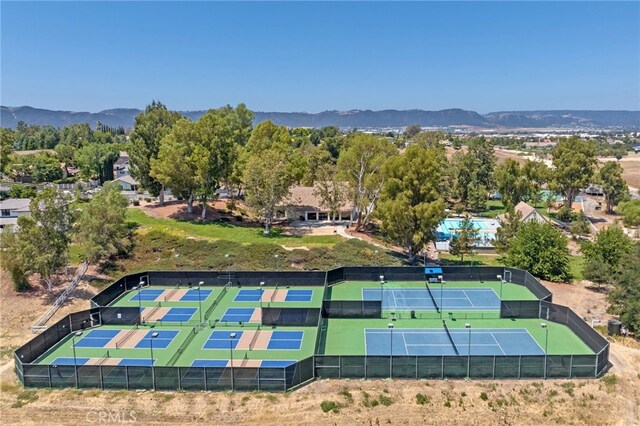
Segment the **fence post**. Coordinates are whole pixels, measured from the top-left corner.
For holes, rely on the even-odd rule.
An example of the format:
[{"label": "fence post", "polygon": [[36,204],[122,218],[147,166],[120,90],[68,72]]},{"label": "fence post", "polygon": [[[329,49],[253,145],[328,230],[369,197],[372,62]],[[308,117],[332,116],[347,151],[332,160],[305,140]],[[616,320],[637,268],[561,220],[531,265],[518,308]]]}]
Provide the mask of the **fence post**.
[{"label": "fence post", "polygon": [[104,389],[103,373],[103,369],[102,366],[99,366],[100,385],[101,389],[105,390]]},{"label": "fence post", "polygon": [[[47,367],[49,383],[49,388],[50,388],[54,387],[52,385],[51,366],[49,364]],[[24,368],[23,371],[23,385],[26,380],[24,378]],[[597,360],[596,362],[596,370],[597,368]]]},{"label": "fence post", "polygon": [[572,374],[573,360],[573,355],[570,355],[570,365],[569,374],[569,378],[572,378]]},{"label": "fence post", "polygon": [[522,378],[521,377],[521,371],[522,365],[521,363],[522,357],[521,355],[517,358],[519,358],[518,375],[518,379]]},{"label": "fence post", "polygon": [[496,357],[494,354],[493,359],[493,367],[492,378],[495,379],[496,365]]},{"label": "fence post", "polygon": [[129,367],[125,366],[125,378],[127,390],[130,390],[129,377],[128,372],[128,368]]}]

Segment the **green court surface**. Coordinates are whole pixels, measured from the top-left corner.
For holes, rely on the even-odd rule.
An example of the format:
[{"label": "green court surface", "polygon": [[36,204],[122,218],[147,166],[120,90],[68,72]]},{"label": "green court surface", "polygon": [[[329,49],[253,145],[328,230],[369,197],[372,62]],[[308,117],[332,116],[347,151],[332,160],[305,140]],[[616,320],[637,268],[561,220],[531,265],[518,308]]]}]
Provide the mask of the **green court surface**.
[{"label": "green court surface", "polygon": [[[389,323],[389,319],[344,319],[330,318],[325,321],[326,329],[323,333],[324,349],[323,355],[365,355],[365,330],[374,328],[387,329]],[[465,323],[469,323],[474,329],[526,329],[539,345],[544,349],[545,341],[545,330],[540,325],[541,319],[479,319],[466,321],[447,321],[448,329],[465,328]],[[594,355],[593,351],[565,325],[546,321],[548,328],[547,355]],[[402,319],[393,322],[395,329],[443,329],[441,320]]]},{"label": "green court surface", "polygon": [[[137,300],[138,290],[125,292],[108,306],[119,307],[138,307],[147,308],[162,307],[193,308],[197,310],[190,320],[179,324],[194,326],[200,322],[200,304],[202,309],[202,319],[212,323],[221,320],[228,308],[293,307],[321,307],[323,296],[323,287],[287,287],[279,286],[276,295],[283,294],[283,290],[306,290],[311,292],[311,301],[277,301],[265,296],[266,300],[246,301],[235,300],[239,293],[244,290],[253,292],[257,291],[258,287],[229,287],[223,297],[218,299],[224,287],[202,287],[202,291],[212,291],[207,298],[202,297],[201,304],[198,300],[182,301],[165,301],[162,296],[155,300]],[[149,289],[171,291],[177,287],[163,286],[153,286]],[[275,291],[276,287],[265,287],[261,289],[266,293]],[[180,287],[185,291],[189,287]],[[163,325],[170,326],[171,322]]]},{"label": "green court surface", "polygon": [[[204,346],[214,331],[219,332],[225,336],[233,332],[258,331],[257,325],[241,327],[207,327],[199,331],[177,359],[172,359],[192,331],[194,327],[166,326],[158,327],[140,326],[138,330],[153,331],[178,331],[177,335],[166,348],[153,347],[154,366],[161,366],[171,365],[180,366],[190,366],[194,360],[227,360],[232,357],[236,360],[286,360],[297,361],[314,355],[317,327],[260,327],[260,333],[276,331],[303,331],[300,350],[251,350],[233,349],[232,354],[230,347],[223,342],[224,348],[218,349],[205,349]],[[124,359],[151,360],[151,347],[135,348],[94,348],[82,347],[77,344],[75,350],[75,358],[99,358],[104,360],[104,365],[109,365],[109,359]],[[55,359],[62,358],[73,359],[74,355],[72,342],[73,336],[69,335],[38,359],[35,363],[42,364],[54,364]],[[132,326],[101,326],[93,330],[132,330]],[[77,343],[83,336],[75,338]],[[89,333],[87,329],[83,334]]]},{"label": "green court surface", "polygon": [[[506,282],[502,284],[498,281],[457,281],[455,282],[445,282],[442,286],[443,289],[466,288],[490,288],[494,290],[497,295],[502,295],[501,299],[506,301],[519,300],[539,300],[529,289],[522,285]],[[362,289],[367,288],[379,289],[381,285],[375,281],[347,281],[329,287],[329,298],[333,300],[362,300]],[[384,283],[383,288],[425,288],[425,281],[390,281]],[[429,283],[430,288],[435,295],[441,287],[439,283]]]}]

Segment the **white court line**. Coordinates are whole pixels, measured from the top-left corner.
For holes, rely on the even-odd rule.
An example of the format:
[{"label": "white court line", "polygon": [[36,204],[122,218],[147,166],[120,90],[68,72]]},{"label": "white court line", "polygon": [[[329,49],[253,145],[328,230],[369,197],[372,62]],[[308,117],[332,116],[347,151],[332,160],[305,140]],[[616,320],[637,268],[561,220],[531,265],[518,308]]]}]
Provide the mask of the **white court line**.
[{"label": "white court line", "polygon": [[470,303],[472,308],[476,308],[475,307],[473,303],[467,294],[466,291],[464,292],[466,299],[467,297],[468,302]]},{"label": "white court line", "polygon": [[402,334],[401,332],[402,336],[404,345],[404,349],[405,355],[408,355],[407,343],[403,332]]},{"label": "white court line", "polygon": [[494,333],[484,333],[486,334],[490,334],[492,338],[496,343],[503,354],[504,355],[506,355],[506,353],[501,346],[499,342],[498,342],[493,334]]}]

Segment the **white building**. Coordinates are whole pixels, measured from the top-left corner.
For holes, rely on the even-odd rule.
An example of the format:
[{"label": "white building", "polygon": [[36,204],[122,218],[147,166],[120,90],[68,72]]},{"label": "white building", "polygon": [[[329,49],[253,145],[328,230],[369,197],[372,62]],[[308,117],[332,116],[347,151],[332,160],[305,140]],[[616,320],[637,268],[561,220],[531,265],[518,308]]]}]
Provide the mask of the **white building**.
[{"label": "white building", "polygon": [[11,227],[16,225],[18,217],[30,214],[29,207],[31,200],[27,198],[11,199],[11,198],[0,201],[0,228],[7,226]]}]

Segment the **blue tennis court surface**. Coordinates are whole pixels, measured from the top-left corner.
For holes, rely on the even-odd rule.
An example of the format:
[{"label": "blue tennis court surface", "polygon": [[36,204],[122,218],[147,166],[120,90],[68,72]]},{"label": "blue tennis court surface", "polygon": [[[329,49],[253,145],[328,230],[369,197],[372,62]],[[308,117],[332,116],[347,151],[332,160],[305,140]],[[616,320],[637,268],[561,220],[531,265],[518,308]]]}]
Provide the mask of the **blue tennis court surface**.
[{"label": "blue tennis court surface", "polygon": [[459,288],[442,289],[438,286],[431,286],[433,300],[426,288],[372,288],[363,289],[363,300],[375,300],[379,301],[382,293],[382,308],[386,310],[396,309],[401,310],[417,309],[422,310],[436,310],[433,299],[441,310],[500,310],[500,300],[497,294],[490,288],[481,289]]},{"label": "blue tennis court surface", "polygon": [[[155,363],[156,359],[153,360],[149,359],[138,359],[128,358],[126,359],[122,359],[118,364],[118,366],[150,366]],[[155,347],[155,342],[154,344],[154,349]]]},{"label": "blue tennis court surface", "polygon": [[526,329],[469,329],[449,329],[454,346],[444,329],[365,329],[365,335],[366,351],[367,355],[392,355],[490,355],[544,355],[544,351]]},{"label": "blue tennis court surface", "polygon": [[304,332],[302,331],[273,331],[267,349],[288,350],[299,350],[301,346]]},{"label": "blue tennis court surface", "polygon": [[263,360],[261,363],[261,367],[264,368],[281,368],[286,367],[295,363],[297,361],[287,360]]},{"label": "blue tennis court surface", "polygon": [[312,300],[313,290],[309,289],[293,289],[288,291],[285,300],[287,302],[293,301],[308,302]]},{"label": "blue tennis court surface", "polygon": [[190,320],[196,312],[198,310],[195,308],[181,308],[175,307],[177,308],[171,308],[161,319],[161,321],[172,322],[186,322]]},{"label": "blue tennis court surface", "polygon": [[255,308],[228,308],[225,313],[221,319],[222,322],[249,322],[254,313]]},{"label": "blue tennis court surface", "polygon": [[180,300],[181,302],[184,301],[193,301],[197,302],[199,297],[201,301],[203,301],[207,299],[213,292],[212,290],[205,290],[189,289],[186,293]]},{"label": "blue tennis court surface", "polygon": [[166,290],[162,289],[141,289],[132,295],[129,299],[129,301],[154,301]]},{"label": "blue tennis court surface", "polygon": [[78,365],[82,365],[86,364],[89,360],[91,358],[85,358],[77,357],[76,356],[75,361],[73,357],[59,357],[50,363],[53,365],[63,366],[64,365],[74,365],[74,363]]},{"label": "blue tennis court surface", "polygon": [[96,348],[101,348],[106,346],[121,330],[91,330],[86,334],[79,339],[77,337],[75,340],[75,347]]},{"label": "blue tennis court surface", "polygon": [[[228,331],[213,331],[204,345],[202,349],[230,349],[236,347],[244,331],[232,330]],[[233,332],[237,335],[232,339],[230,336]]]},{"label": "blue tennis court surface", "polygon": [[[74,365],[74,363],[80,366],[86,364],[91,358],[84,358],[76,357],[75,360],[71,357],[60,357],[53,360],[51,364],[60,366],[67,365]],[[117,365],[120,366],[151,366],[152,364],[151,359],[142,359],[126,358],[120,360]],[[154,358],[154,363],[156,360]]]},{"label": "blue tennis court surface", "polygon": [[239,291],[233,301],[240,302],[258,302],[261,298],[264,290],[256,289],[241,289]]},{"label": "blue tennis court surface", "polygon": [[[176,336],[178,335],[179,331],[169,330],[156,330],[158,331],[150,330],[145,336],[134,348],[151,348],[151,340],[153,340],[153,349],[164,349],[168,347]],[[152,335],[158,332],[158,336],[152,339]]]}]

